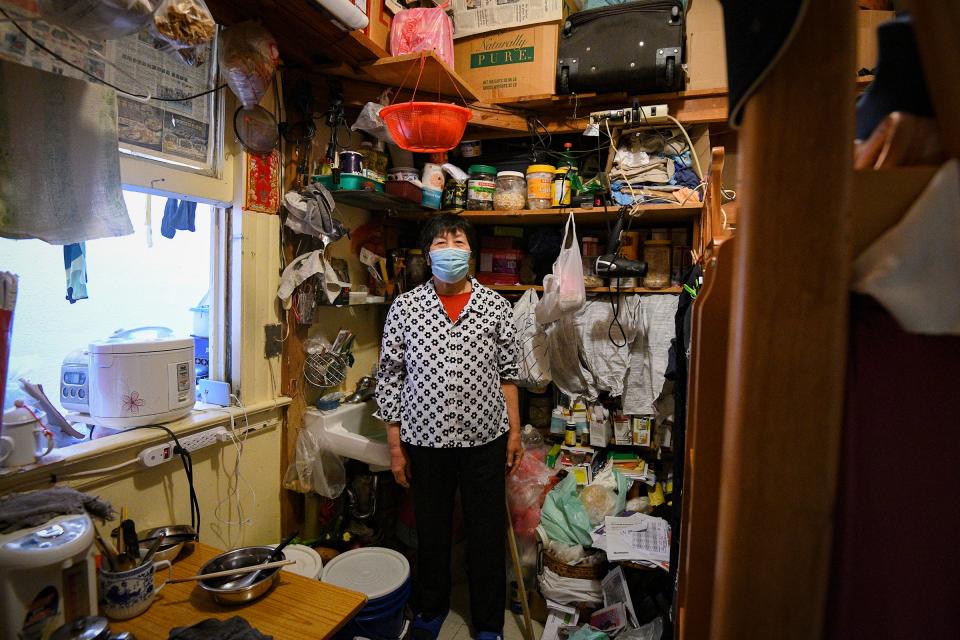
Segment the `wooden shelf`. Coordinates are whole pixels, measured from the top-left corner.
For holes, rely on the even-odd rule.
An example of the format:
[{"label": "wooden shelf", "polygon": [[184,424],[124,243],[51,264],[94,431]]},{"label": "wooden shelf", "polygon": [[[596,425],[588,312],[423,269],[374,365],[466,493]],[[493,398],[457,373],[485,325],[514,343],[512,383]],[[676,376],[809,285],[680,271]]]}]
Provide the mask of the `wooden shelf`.
[{"label": "wooden shelf", "polygon": [[[466,210],[460,214],[476,225],[540,225],[564,223],[571,211],[579,224],[597,224],[615,220],[620,210],[616,207],[608,207],[606,211],[602,208],[585,209],[579,208],[559,209],[495,211],[482,211]],[[685,223],[698,218],[702,209],[702,202],[683,205],[659,204],[646,205],[641,209],[642,214],[633,218],[633,225],[655,224],[656,225]],[[421,218],[426,214],[400,213],[396,217],[416,220]]]},{"label": "wooden shelf", "polygon": [[[639,287],[618,289],[620,294],[633,294],[638,293],[661,294],[678,294],[682,292],[682,287],[677,286],[660,289],[655,289]],[[488,288],[496,291],[507,292],[521,292],[531,289],[539,292],[544,290],[541,285],[483,285]],[[588,294],[616,293],[617,289],[609,287],[594,287],[585,289]]]},{"label": "wooden shelf", "polygon": [[390,211],[407,216],[420,217],[424,215],[427,210],[418,204],[406,199],[382,192],[358,190],[337,190],[332,192],[332,196],[337,204],[349,206],[372,211]]},{"label": "wooden shelf", "polygon": [[[471,86],[433,52],[429,52],[424,55],[424,67],[417,90],[419,99],[429,101],[437,101],[438,95],[458,98],[462,95],[463,99],[468,102],[475,102],[479,99]],[[384,58],[362,67],[361,71],[378,83],[388,87],[399,88],[403,83],[406,88],[411,89],[417,84],[420,52]]]}]

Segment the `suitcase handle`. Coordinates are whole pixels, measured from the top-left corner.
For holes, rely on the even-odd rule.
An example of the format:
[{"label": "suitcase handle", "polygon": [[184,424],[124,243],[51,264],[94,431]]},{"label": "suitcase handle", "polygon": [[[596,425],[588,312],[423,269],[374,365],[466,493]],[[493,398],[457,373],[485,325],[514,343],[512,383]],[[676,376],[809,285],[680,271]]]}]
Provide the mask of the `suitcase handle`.
[{"label": "suitcase handle", "polygon": [[581,11],[573,14],[564,22],[563,35],[568,38],[573,27],[582,25],[602,17],[613,14],[631,12],[656,12],[671,9],[671,24],[680,25],[683,12],[681,4],[674,0],[635,0],[624,4]]}]

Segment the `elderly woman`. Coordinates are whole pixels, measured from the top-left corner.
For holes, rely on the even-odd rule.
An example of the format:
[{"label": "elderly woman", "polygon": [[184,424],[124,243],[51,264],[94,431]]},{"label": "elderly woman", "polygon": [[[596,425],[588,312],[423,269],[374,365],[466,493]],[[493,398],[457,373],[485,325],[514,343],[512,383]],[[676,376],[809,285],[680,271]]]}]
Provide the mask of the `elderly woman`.
[{"label": "elderly woman", "polygon": [[377,386],[379,417],[386,423],[394,476],[400,485],[411,488],[417,525],[418,557],[414,596],[415,619],[412,632],[416,638],[437,638],[450,605],[452,526],[455,494],[459,488],[468,544],[467,558],[472,622],[478,640],[493,640],[502,637],[506,596],[505,553],[505,475],[522,457],[516,377],[518,372],[510,305],[503,297],[466,276],[474,247],[474,231],[466,219],[446,213],[432,218],[421,231],[421,244],[433,274],[432,280],[398,297],[389,310],[384,329]]}]

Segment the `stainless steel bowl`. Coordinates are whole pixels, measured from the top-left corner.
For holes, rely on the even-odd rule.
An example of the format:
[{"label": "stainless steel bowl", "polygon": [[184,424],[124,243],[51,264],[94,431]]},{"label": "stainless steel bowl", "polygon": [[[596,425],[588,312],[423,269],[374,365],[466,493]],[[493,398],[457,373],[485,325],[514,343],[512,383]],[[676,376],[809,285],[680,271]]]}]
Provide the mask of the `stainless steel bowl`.
[{"label": "stainless steel bowl", "polygon": [[142,546],[148,546],[152,540],[163,535],[164,541],[154,556],[155,561],[168,560],[172,562],[184,551],[189,552],[194,546],[197,535],[194,529],[189,525],[170,525],[137,532],[138,539]]},{"label": "stainless steel bowl", "polygon": [[[222,604],[240,604],[252,601],[267,593],[279,577],[280,567],[263,571],[259,579],[251,584],[244,585],[243,580],[247,574],[206,579],[198,581],[199,586],[205,591],[211,594],[215,601]],[[273,551],[273,547],[263,546],[251,546],[240,548],[218,555],[203,565],[200,571],[200,575],[227,570],[247,567],[266,562]],[[286,559],[282,552],[280,560]]]}]

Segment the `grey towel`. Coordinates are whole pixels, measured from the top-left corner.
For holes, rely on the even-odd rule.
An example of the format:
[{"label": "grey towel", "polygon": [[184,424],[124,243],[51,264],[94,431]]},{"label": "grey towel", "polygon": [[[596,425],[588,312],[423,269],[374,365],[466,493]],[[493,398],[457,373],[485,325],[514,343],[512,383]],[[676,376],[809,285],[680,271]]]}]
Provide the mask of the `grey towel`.
[{"label": "grey towel", "polygon": [[111,504],[101,500],[97,497],[82,493],[68,487],[55,487],[50,489],[21,493],[15,493],[0,497],[0,533],[8,533],[25,528],[38,526],[57,516],[82,513],[86,512],[95,517],[105,520],[113,517],[114,512]]},{"label": "grey towel", "polygon": [[185,628],[183,627],[171,629],[168,640],[272,640],[272,636],[266,636],[255,629],[242,617],[235,616],[224,621],[211,618]]}]

